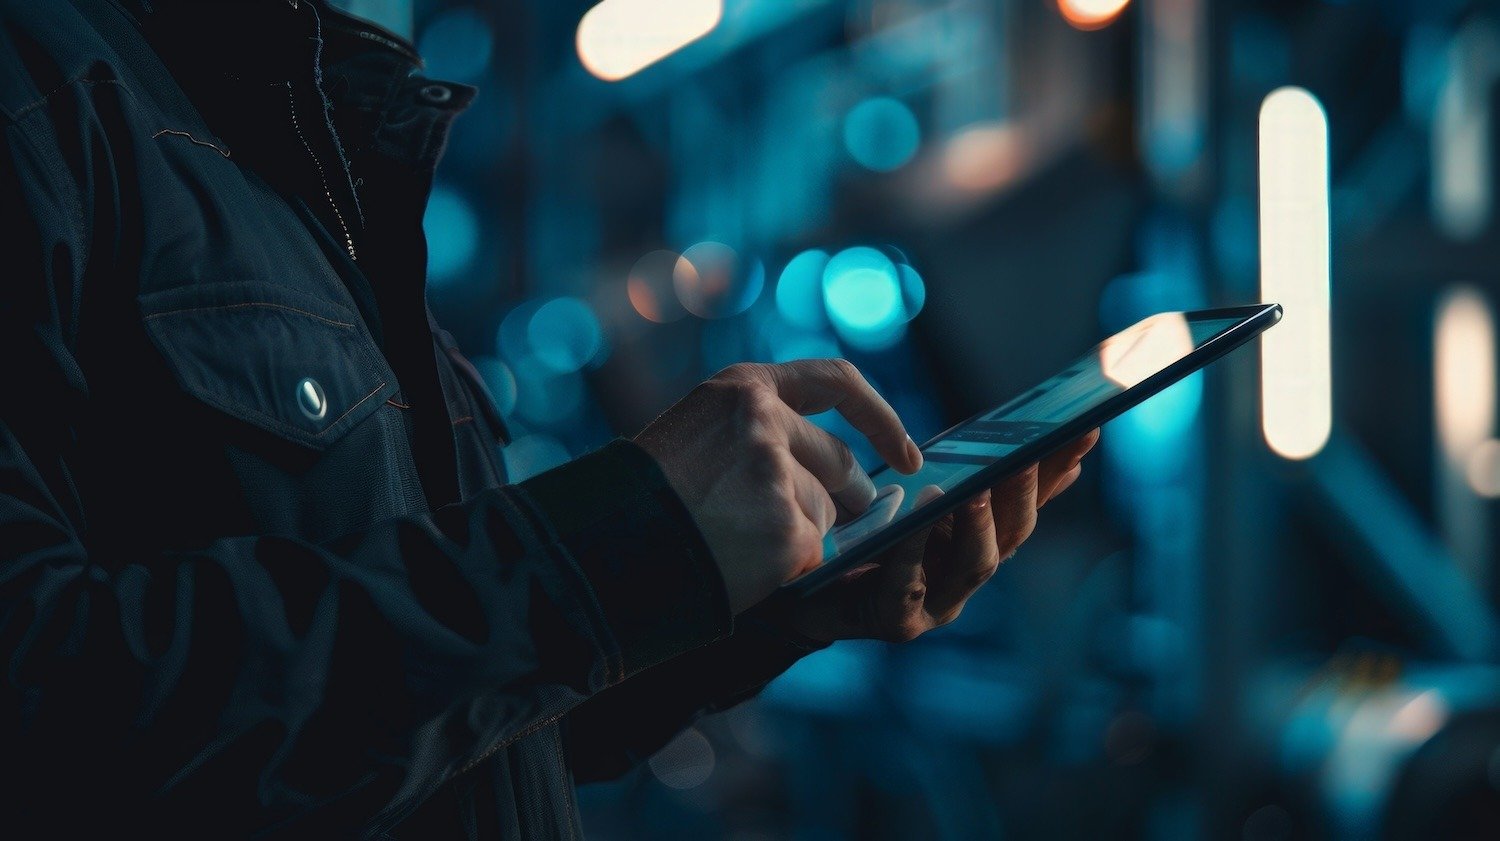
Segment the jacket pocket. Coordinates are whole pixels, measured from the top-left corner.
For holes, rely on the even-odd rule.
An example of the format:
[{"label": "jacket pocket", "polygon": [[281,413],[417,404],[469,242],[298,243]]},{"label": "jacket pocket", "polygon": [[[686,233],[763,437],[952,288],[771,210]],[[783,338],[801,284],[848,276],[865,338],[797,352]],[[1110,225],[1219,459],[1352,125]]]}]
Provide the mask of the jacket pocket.
[{"label": "jacket pocket", "polygon": [[146,332],[163,356],[180,386],[198,400],[283,438],[322,451],[398,392],[394,376],[357,315],[338,304],[286,287],[260,282],[230,282],[195,285],[146,294],[138,299]]}]

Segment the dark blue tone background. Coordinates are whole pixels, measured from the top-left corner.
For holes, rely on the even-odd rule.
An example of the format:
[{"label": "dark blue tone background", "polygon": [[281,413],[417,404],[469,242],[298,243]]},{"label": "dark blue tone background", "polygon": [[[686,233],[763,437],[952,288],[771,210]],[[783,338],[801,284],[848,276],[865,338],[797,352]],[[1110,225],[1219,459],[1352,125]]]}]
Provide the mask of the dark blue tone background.
[{"label": "dark blue tone background", "polygon": [[[1042,379],[1102,336],[1155,311],[1257,300],[1256,116],[1263,97],[1284,84],[1302,85],[1321,100],[1330,121],[1335,427],[1327,448],[1308,462],[1279,459],[1260,438],[1257,359],[1243,352],[1111,424],[1075,491],[1044,511],[1039,531],[953,625],[905,647],[846,642],[805,660],[754,702],[699,725],[627,779],[581,792],[585,824],[594,838],[1309,838],[1438,837],[1455,828],[1500,834],[1500,688],[1494,613],[1495,504],[1481,495],[1494,464],[1474,461],[1474,490],[1445,491],[1434,419],[1434,316],[1454,283],[1494,296],[1500,250],[1489,210],[1466,228],[1445,217],[1437,168],[1459,128],[1480,151],[1459,179],[1484,199],[1493,192],[1495,79],[1500,78],[1500,10],[1490,1],[1136,0],[1092,32],[1070,26],[1061,12],[1101,3],[1046,0],[724,0],[722,21],[709,35],[621,82],[595,79],[580,62],[574,34],[590,2],[385,0],[350,5],[414,37],[435,76],[480,85],[480,99],[459,122],[427,214],[431,305],[483,371],[517,437],[504,456],[518,479],[639,428],[705,376],[734,361],[844,355],[858,363],[921,439]],[[1492,367],[1494,347],[1462,341]]]}]

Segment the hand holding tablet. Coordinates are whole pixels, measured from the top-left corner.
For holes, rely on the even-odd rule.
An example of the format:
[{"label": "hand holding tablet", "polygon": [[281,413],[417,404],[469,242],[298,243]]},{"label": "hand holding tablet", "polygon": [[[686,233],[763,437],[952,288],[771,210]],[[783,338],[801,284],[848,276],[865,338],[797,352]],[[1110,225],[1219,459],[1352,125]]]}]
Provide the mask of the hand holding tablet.
[{"label": "hand holding tablet", "polygon": [[[1281,306],[1271,304],[1203,311],[1160,313],[1112,336],[1064,370],[999,407],[956,425],[922,446],[922,467],[908,476],[886,467],[870,473],[876,488],[899,487],[903,493],[885,492],[863,516],[835,526],[824,538],[823,564],[781,588],[787,592],[808,596],[925,529],[1010,474],[1026,469],[1106,422],[1253,338],[1280,320]],[[923,489],[934,487],[942,493],[922,493]]]}]

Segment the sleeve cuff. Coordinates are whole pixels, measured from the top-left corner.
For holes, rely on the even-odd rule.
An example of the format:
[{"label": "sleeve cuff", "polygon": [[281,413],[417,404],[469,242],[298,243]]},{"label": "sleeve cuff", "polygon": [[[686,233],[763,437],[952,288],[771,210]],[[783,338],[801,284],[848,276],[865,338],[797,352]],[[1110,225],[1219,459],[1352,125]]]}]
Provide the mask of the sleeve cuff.
[{"label": "sleeve cuff", "polygon": [[697,526],[654,460],[634,444],[622,439],[569,463],[514,486],[542,514],[555,532],[551,537],[581,572],[608,637],[618,649],[618,672],[607,677],[612,682],[730,634],[734,621],[721,575]]}]

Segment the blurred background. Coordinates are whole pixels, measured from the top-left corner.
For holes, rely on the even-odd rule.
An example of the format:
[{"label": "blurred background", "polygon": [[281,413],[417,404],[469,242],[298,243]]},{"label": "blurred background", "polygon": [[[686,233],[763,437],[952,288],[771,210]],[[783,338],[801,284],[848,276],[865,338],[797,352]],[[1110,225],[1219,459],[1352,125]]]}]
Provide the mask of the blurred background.
[{"label": "blurred background", "polygon": [[416,42],[432,78],[478,85],[480,98],[458,122],[427,211],[431,306],[483,372],[514,434],[504,458],[518,480],[639,428],[707,375],[735,361],[843,355],[858,363],[921,440],[1040,381],[1105,335],[1157,310],[1280,300],[1288,313],[1257,353],[1239,353],[1110,424],[1078,487],[1045,511],[1037,534],[952,625],[904,647],[844,642],[804,660],[753,702],[701,723],[622,781],[581,790],[585,827],[593,839],[1244,838],[1500,837],[1500,630],[1496,617],[1500,450],[1495,427],[1496,107],[1500,102],[1500,3],[1450,0],[421,0],[352,0],[343,4]]}]

